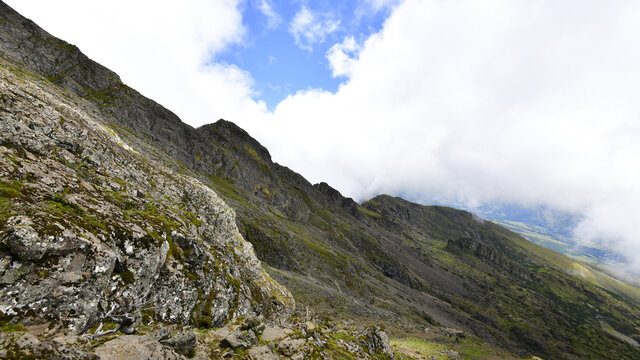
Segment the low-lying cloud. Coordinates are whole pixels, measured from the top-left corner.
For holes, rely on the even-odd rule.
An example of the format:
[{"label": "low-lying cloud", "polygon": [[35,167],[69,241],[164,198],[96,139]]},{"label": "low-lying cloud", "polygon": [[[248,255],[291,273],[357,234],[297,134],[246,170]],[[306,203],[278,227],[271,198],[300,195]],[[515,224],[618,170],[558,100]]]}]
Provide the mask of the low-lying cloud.
[{"label": "low-lying cloud", "polygon": [[[347,76],[337,93],[314,89],[290,95],[271,112],[253,98],[251,75],[236,67],[206,62],[225,45],[243,42],[243,30],[237,3],[229,1],[215,11],[171,13],[170,29],[158,29],[158,20],[144,15],[144,9],[125,4],[126,19],[138,21],[104,35],[105,44],[96,45],[95,33],[78,34],[73,24],[64,24],[59,11],[53,20],[21,0],[16,6],[52,32],[79,45],[83,49],[104,47],[87,53],[122,74],[125,81],[177,112],[183,120],[195,126],[223,117],[239,124],[271,150],[274,159],[305,175],[311,182],[326,181],[347,195],[362,200],[378,193],[426,193],[473,205],[497,201],[533,206],[544,205],[583,216],[575,233],[585,242],[604,243],[631,258],[633,270],[640,271],[640,242],[638,235],[640,192],[640,80],[640,2],[541,1],[406,1],[395,5],[382,30],[355,47],[337,46],[332,63],[334,76]],[[210,32],[202,31],[223,13],[230,19],[228,26]],[[153,7],[172,9],[169,5],[153,3]],[[84,16],[81,9],[72,14],[73,18]]]}]

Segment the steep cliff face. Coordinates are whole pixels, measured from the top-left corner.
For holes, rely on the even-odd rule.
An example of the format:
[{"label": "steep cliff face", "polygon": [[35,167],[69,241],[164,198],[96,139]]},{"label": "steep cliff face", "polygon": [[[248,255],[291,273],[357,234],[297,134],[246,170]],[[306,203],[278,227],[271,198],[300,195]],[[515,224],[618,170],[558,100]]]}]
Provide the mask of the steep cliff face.
[{"label": "steep cliff face", "polygon": [[274,281],[262,270],[251,245],[239,233],[235,223],[235,213],[212,190],[193,178],[173,171],[161,163],[146,157],[143,149],[135,149],[122,140],[103,119],[94,104],[56,86],[47,79],[19,68],[5,59],[0,59],[0,173],[1,196],[0,229],[0,309],[5,315],[33,321],[60,320],[79,333],[95,325],[108,313],[132,318],[128,321],[139,323],[144,315],[166,322],[207,326],[219,326],[236,317],[260,314],[277,317],[291,312],[295,303],[288,291]]}]

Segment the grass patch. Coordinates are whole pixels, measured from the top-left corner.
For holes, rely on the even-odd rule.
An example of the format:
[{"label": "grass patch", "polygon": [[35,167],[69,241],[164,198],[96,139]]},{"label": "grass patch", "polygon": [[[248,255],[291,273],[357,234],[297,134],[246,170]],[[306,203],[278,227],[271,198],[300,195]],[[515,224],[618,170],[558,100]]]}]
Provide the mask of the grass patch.
[{"label": "grass patch", "polygon": [[53,194],[46,197],[47,203],[47,210],[50,214],[58,216],[63,218],[67,215],[72,214],[72,215],[81,216],[85,214],[84,210],[83,210],[77,205],[68,201],[63,195],[59,194]]},{"label": "grass patch", "polygon": [[20,196],[23,185],[20,181],[13,180],[11,181],[7,181],[0,179],[0,198],[6,198],[4,199],[14,198]]},{"label": "grass patch", "polygon": [[449,347],[445,345],[416,338],[403,338],[399,339],[394,339],[390,340],[390,345],[395,348],[400,349],[410,350],[424,356],[432,356],[438,359],[445,359],[447,358],[439,353],[443,351],[449,348]]},{"label": "grass patch", "polygon": [[336,331],[338,332],[330,333],[329,336],[335,339],[339,339],[345,341],[355,341],[356,339],[353,335],[345,331]]},{"label": "grass patch", "polygon": [[261,163],[262,161],[261,157],[258,154],[255,150],[248,145],[245,145],[244,148],[249,154],[256,163]]},{"label": "grass patch", "polygon": [[360,206],[358,206],[358,211],[367,216],[375,218],[380,218],[381,216],[380,214]]},{"label": "grass patch", "polygon": [[[11,215],[11,211],[13,206],[10,200],[4,198],[0,198],[0,223],[3,224]],[[5,225],[0,225],[0,226],[4,226]]]},{"label": "grass patch", "polygon": [[5,322],[1,322],[0,325],[0,332],[10,333],[15,332],[25,331],[24,325],[20,324],[13,324]]},{"label": "grass patch", "polygon": [[225,199],[229,199],[234,201],[238,203],[250,206],[251,204],[243,197],[240,189],[233,185],[233,180],[228,178],[224,178],[219,176],[213,175],[208,175],[207,177],[213,185],[213,189],[218,193]]}]

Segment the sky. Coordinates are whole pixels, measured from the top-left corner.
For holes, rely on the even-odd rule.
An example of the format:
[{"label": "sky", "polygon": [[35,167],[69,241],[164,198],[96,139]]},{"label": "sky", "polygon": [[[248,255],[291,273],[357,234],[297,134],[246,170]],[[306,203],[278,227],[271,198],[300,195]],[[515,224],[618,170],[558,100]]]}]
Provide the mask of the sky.
[{"label": "sky", "polygon": [[286,0],[150,1],[8,0],[8,4],[56,36],[78,46],[88,56],[117,72],[124,82],[178,114],[183,121],[197,127],[224,117],[242,127],[269,149],[274,160],[302,174],[313,183],[325,180],[344,194],[361,201],[381,192],[463,204],[469,208],[497,202],[555,209],[576,215],[580,220],[573,232],[581,242],[607,247],[629,258],[629,269],[640,273],[640,210],[640,41],[640,1],[588,1],[362,0],[349,2]]}]

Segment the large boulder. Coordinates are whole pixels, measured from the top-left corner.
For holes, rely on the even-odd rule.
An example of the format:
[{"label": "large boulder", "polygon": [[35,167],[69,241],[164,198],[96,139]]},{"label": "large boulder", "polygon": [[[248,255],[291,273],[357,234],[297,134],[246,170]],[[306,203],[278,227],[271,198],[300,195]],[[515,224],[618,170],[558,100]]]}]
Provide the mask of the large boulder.
[{"label": "large boulder", "polygon": [[389,340],[386,332],[376,328],[377,329],[372,329],[366,334],[365,339],[366,337],[365,343],[371,354],[382,354],[387,356],[391,358],[394,356],[389,344]]}]

